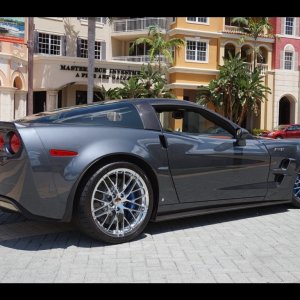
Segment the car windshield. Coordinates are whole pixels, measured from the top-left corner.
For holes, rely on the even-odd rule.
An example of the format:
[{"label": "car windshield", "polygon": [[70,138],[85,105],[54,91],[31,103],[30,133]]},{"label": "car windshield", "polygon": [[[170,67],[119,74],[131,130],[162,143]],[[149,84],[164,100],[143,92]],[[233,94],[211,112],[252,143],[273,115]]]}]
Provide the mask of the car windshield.
[{"label": "car windshield", "polygon": [[279,125],[275,127],[274,126],[274,130],[282,130],[288,127],[288,125]]}]

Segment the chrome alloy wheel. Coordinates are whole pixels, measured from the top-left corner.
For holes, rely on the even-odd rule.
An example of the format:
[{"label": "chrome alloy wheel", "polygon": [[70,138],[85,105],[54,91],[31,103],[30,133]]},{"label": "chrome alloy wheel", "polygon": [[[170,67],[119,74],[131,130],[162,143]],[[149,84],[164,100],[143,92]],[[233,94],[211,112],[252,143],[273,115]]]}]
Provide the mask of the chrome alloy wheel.
[{"label": "chrome alloy wheel", "polygon": [[294,186],[293,189],[293,196],[297,198],[300,198],[300,174],[298,174],[295,180]]},{"label": "chrome alloy wheel", "polygon": [[114,237],[123,237],[132,233],[143,221],[146,217],[149,205],[149,195],[146,183],[140,175],[131,169],[125,168],[117,168],[107,173],[99,180],[94,189],[92,195],[91,210],[94,221],[99,228],[108,235]]}]

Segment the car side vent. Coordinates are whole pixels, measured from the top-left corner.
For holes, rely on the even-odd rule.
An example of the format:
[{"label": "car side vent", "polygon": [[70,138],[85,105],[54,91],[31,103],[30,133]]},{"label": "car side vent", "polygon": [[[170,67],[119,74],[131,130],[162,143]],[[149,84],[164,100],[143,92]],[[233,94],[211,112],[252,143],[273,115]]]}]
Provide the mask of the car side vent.
[{"label": "car side vent", "polygon": [[275,174],[275,176],[274,181],[278,183],[279,184],[281,184],[283,180],[284,176],[283,174]]},{"label": "car side vent", "polygon": [[279,167],[282,169],[286,170],[288,168],[290,161],[289,159],[283,159],[281,162]]}]

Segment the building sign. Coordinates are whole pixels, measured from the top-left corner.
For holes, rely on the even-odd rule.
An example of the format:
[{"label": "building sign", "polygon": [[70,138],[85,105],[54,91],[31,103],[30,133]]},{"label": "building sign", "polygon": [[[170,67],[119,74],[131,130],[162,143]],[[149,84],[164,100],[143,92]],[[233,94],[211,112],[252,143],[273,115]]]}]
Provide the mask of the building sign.
[{"label": "building sign", "polygon": [[24,30],[25,18],[21,17],[0,17],[0,41],[3,41],[15,43],[24,43]]},{"label": "building sign", "polygon": [[[109,68],[103,68],[95,67],[94,70],[94,78],[97,79],[107,79],[112,78],[114,81],[115,79],[122,80],[127,80],[131,77],[140,73],[140,71],[132,70],[117,69]],[[88,78],[88,68],[84,66],[64,65],[60,65],[60,70],[67,71],[71,71],[76,72],[75,77],[76,78]]]}]

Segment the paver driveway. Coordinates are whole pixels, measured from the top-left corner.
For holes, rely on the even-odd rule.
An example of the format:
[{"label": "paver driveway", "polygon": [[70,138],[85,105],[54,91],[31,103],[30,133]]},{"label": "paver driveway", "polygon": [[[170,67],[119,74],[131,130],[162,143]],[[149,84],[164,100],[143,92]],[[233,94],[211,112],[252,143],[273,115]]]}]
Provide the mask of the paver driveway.
[{"label": "paver driveway", "polygon": [[151,223],[140,238],[129,243],[117,245],[106,245],[92,240],[80,234],[69,224],[30,221],[17,214],[5,213],[0,210],[0,282],[143,282],[300,282],[300,209],[295,209],[288,205],[278,206],[215,214],[159,223]]}]

